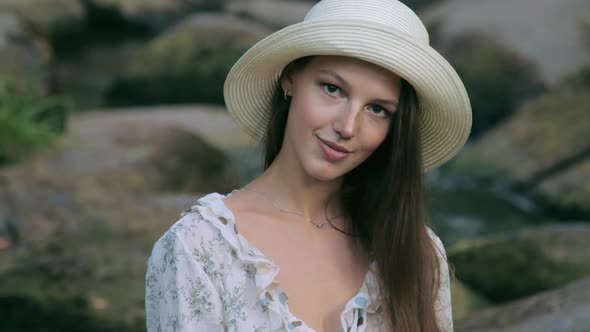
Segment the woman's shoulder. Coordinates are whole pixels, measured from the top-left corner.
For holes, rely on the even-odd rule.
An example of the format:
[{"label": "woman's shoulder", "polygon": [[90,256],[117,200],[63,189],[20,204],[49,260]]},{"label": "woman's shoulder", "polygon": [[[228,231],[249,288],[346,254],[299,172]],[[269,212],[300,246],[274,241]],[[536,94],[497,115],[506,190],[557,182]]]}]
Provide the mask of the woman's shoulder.
[{"label": "woman's shoulder", "polygon": [[428,226],[426,226],[426,231],[430,238],[433,242],[437,250],[440,255],[446,256],[446,252],[442,241],[436,233]]},{"label": "woman's shoulder", "polygon": [[210,193],[198,199],[192,206],[180,212],[179,217],[172,225],[155,243],[152,250],[152,258],[180,251],[199,256],[208,256],[214,259],[221,255],[229,254],[227,242],[227,237],[232,235],[226,231],[228,222],[231,218],[223,205],[222,199],[225,197],[218,193]]},{"label": "woman's shoulder", "polygon": [[439,290],[438,290],[435,302],[435,314],[438,322],[441,327],[442,331],[453,331],[452,305],[451,302],[451,278],[450,271],[445,248],[441,240],[433,230],[427,226],[427,231],[435,246],[435,250],[439,259]]}]

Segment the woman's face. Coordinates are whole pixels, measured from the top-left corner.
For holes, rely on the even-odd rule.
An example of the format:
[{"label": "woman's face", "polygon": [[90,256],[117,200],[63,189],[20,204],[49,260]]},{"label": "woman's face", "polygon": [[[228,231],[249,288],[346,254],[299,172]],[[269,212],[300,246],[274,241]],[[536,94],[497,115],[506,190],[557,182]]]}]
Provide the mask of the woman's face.
[{"label": "woman's face", "polygon": [[353,58],[334,56],[315,56],[302,71],[295,71],[288,77],[284,77],[281,82],[282,89],[292,98],[290,106],[282,152],[292,153],[296,161],[310,177],[325,181],[337,179],[356,167],[369,157],[384,140],[388,132],[391,120],[399,100],[401,80],[398,76],[376,65]]}]

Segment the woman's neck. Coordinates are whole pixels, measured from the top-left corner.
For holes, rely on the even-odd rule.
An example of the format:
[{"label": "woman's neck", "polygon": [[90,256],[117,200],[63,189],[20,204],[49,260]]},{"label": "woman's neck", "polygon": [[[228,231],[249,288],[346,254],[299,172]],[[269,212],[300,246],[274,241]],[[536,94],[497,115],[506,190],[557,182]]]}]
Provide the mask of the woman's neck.
[{"label": "woman's neck", "polygon": [[286,155],[279,153],[275,160],[263,174],[248,185],[251,189],[262,190],[268,194],[285,209],[298,212],[313,220],[324,220],[326,212],[326,204],[328,204],[327,211],[327,216],[332,217],[341,214],[340,204],[337,193],[341,185],[341,179],[336,179],[332,181],[323,181],[312,178],[308,175],[298,162]]}]

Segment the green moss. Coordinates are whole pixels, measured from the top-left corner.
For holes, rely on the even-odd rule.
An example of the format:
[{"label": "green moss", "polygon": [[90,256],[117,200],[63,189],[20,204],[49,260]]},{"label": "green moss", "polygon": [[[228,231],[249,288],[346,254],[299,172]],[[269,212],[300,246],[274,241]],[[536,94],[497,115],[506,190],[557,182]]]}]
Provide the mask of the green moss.
[{"label": "green moss", "polygon": [[170,103],[202,103],[223,104],[223,84],[228,73],[232,66],[249,47],[269,33],[265,28],[249,22],[236,21],[234,17],[221,15],[213,17],[206,15],[195,15],[188,18],[168,30],[149,44],[141,55],[129,62],[129,66],[114,82],[106,94],[106,104],[120,106]]},{"label": "green moss", "polygon": [[458,178],[467,177],[471,179],[478,179],[478,181],[486,182],[495,182],[499,179],[508,179],[510,169],[503,165],[482,159],[468,147],[467,149],[458,156],[443,166],[443,170],[446,175]]},{"label": "green moss", "polygon": [[220,39],[222,40],[202,41],[192,46],[188,46],[175,51],[179,47],[172,47],[173,41],[160,43],[153,47],[151,52],[131,66],[129,73],[118,79],[106,93],[106,102],[110,105],[122,106],[127,105],[137,105],[187,103],[195,102],[217,104],[223,104],[223,84],[231,67],[245,51],[246,47],[232,46],[236,41]]},{"label": "green moss", "polygon": [[449,254],[449,258],[454,266],[457,278],[479,293],[495,302],[505,302],[537,293],[549,289],[556,288],[586,275],[590,274],[590,266],[586,266],[564,263],[558,263],[548,258],[533,242],[524,241],[507,241],[479,246],[468,250],[463,250]]},{"label": "green moss", "polygon": [[489,301],[466,286],[459,281],[454,278],[451,283],[451,289],[453,317],[455,320],[460,319],[469,315],[469,313],[486,307],[489,305]]},{"label": "green moss", "polygon": [[[29,331],[47,331],[40,328],[49,327],[51,331],[138,331],[145,330],[143,318],[143,302],[146,242],[154,242],[142,235],[109,228],[106,224],[99,224],[83,225],[84,232],[70,232],[55,236],[44,242],[36,244],[31,248],[14,257],[15,267],[0,276],[0,309],[10,320],[0,320],[0,328],[9,327]],[[106,308],[95,308],[92,301],[93,298],[102,298]],[[50,322],[44,318],[53,317]]]},{"label": "green moss", "polygon": [[513,113],[523,101],[542,92],[544,87],[537,69],[532,62],[491,39],[481,35],[470,34],[462,37],[454,42],[449,53],[449,58],[464,82],[474,111],[473,116],[472,138],[478,136],[499,123],[509,115]]},{"label": "green moss", "polygon": [[50,331],[91,332],[121,331],[122,332],[141,331],[145,329],[140,321],[134,324],[123,324],[102,319],[93,315],[87,302],[82,298],[78,297],[56,298],[47,298],[41,301],[24,295],[18,295],[0,295],[0,310],[3,314],[3,318],[0,322],[0,329],[3,331],[17,331],[40,332]]}]

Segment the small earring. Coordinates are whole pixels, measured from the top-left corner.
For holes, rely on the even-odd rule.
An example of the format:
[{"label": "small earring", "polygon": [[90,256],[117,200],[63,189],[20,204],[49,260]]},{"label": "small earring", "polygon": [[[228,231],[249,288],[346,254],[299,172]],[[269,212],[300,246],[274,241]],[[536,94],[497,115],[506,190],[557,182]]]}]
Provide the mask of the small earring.
[{"label": "small earring", "polygon": [[288,91],[284,90],[284,100],[287,101],[288,99],[287,92]]}]

